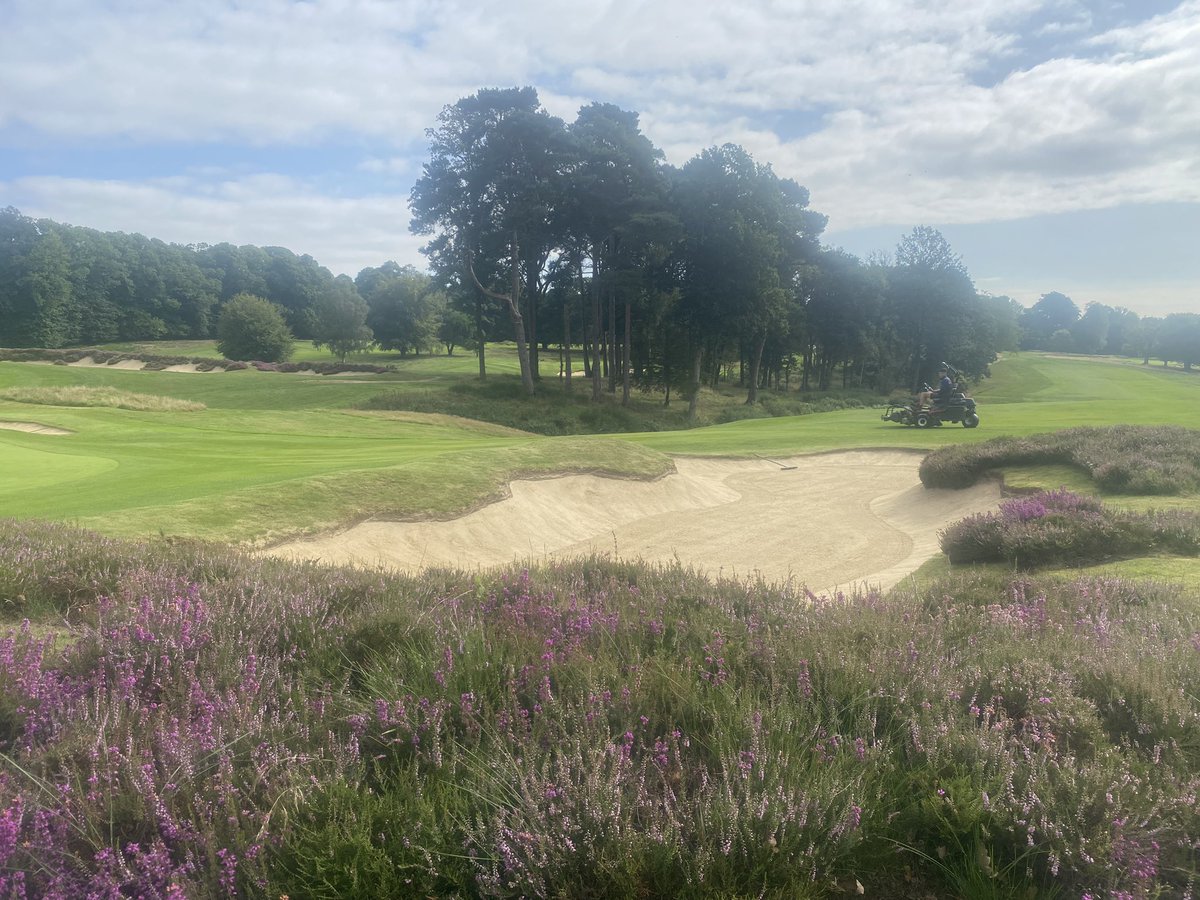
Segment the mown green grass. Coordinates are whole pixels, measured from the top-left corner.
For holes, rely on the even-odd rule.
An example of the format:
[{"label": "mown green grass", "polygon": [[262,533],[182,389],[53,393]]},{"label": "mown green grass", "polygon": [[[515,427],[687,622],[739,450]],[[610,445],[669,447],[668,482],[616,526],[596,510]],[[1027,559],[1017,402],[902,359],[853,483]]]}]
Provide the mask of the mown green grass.
[{"label": "mown green grass", "polygon": [[[182,373],[0,362],[0,391],[68,388],[109,389],[204,404],[206,409],[188,413],[70,408],[0,400],[0,420],[43,423],[74,432],[62,437],[0,430],[0,507],[7,515],[78,521],[106,532],[125,535],[158,533],[257,541],[344,524],[372,515],[407,517],[454,514],[494,496],[504,481],[524,471],[543,473],[598,468],[642,477],[663,472],[670,465],[661,454],[780,456],[845,448],[931,449],[949,444],[1049,431],[1080,424],[1185,422],[1185,410],[1200,408],[1200,380],[1156,367],[1025,354],[999,361],[993,378],[976,389],[983,423],[977,430],[951,425],[936,429],[906,428],[880,419],[880,410],[859,409],[790,417],[755,419],[681,431],[660,431],[558,441],[436,415],[368,414],[356,409],[380,393],[409,390],[432,394],[475,379],[475,358],[466,355],[405,360],[387,375],[320,376],[258,372]],[[1067,483],[1060,472],[1007,473],[1008,479],[1053,487]],[[489,350],[489,372],[514,363],[511,347]],[[159,350],[197,350],[192,346]]]}]

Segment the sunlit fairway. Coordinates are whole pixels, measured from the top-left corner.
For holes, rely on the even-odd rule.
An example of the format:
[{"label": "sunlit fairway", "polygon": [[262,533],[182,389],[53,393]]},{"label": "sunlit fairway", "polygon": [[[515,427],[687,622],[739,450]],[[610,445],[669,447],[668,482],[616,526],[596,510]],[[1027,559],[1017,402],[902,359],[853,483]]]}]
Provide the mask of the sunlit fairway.
[{"label": "sunlit fairway", "polygon": [[[385,375],[318,376],[250,371],[195,374],[0,362],[0,392],[41,388],[101,388],[204,404],[202,409],[167,411],[67,407],[0,399],[0,420],[45,424],[73,432],[63,437],[0,430],[0,508],[6,516],[74,521],[112,535],[172,534],[257,543],[342,526],[370,516],[404,518],[455,515],[499,494],[508,480],[521,475],[590,470],[652,478],[671,469],[668,454],[751,456],[778,456],[846,448],[929,448],[1084,425],[1191,423],[1200,411],[1200,377],[1135,362],[1056,358],[1035,354],[1016,355],[996,363],[993,376],[975,389],[983,424],[972,431],[952,424],[936,429],[908,428],[881,420],[879,410],[856,409],[794,417],[748,420],[699,429],[587,438],[547,438],[445,416],[363,412],[353,407],[385,390],[436,392],[475,376],[475,358],[464,355],[391,361],[398,369]],[[512,353],[501,350],[489,356],[489,370],[511,379]],[[160,346],[160,352],[203,356],[204,345]],[[1069,480],[1070,473],[1029,473],[1034,484]],[[558,369],[552,357],[544,369]]]},{"label": "sunlit fairway", "polygon": [[1143,366],[1132,360],[1117,362],[1080,358],[1057,358],[1027,353],[1005,358],[993,365],[993,375],[970,392],[978,402],[982,425],[973,430],[950,424],[930,429],[909,428],[881,420],[877,411],[845,410],[794,418],[746,420],[696,431],[656,433],[622,437],[671,454],[732,454],[808,452],[845,448],[888,447],[931,449],[953,443],[982,441],[1003,435],[1024,435],[1080,426],[1123,424],[1169,424],[1192,425],[1200,421],[1200,373],[1188,374],[1159,366]]}]

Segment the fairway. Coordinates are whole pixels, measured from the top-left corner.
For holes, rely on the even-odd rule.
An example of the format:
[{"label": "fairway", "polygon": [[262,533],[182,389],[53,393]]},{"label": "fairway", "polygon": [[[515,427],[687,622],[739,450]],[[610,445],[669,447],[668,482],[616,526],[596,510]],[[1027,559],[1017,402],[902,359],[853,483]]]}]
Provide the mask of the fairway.
[{"label": "fairway", "polygon": [[[780,458],[825,451],[870,448],[925,451],[950,444],[1049,431],[1077,425],[1186,423],[1200,407],[1200,378],[1126,361],[1057,358],[1029,353],[1002,359],[974,393],[980,405],[981,428],[912,429],[881,420],[878,409],[853,409],[795,417],[754,419],[692,430],[552,439],[449,416],[359,411],[352,407],[385,390],[437,391],[464,378],[464,357],[411,360],[385,375],[336,378],[248,371],[203,374],[122,370],[113,368],[0,363],[0,389],[91,386],[203,404],[204,408],[186,412],[70,407],[0,401],[0,422],[33,422],[70,432],[60,436],[0,428],[0,508],[11,517],[74,521],[107,534],[126,536],[169,534],[261,546],[344,529],[359,522],[452,518],[508,495],[512,479],[585,472],[652,480],[675,470],[671,457]],[[530,551],[527,536],[509,553]]]}]

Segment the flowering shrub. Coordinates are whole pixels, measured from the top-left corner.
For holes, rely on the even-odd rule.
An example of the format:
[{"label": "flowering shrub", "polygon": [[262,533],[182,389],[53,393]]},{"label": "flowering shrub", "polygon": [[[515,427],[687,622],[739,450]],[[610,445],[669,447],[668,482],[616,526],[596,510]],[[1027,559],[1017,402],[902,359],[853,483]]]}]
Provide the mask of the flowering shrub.
[{"label": "flowering shrub", "polygon": [[[122,544],[68,528],[0,521],[0,603],[24,594],[23,611],[54,625],[15,624],[0,644],[0,894],[7,896],[441,896],[820,895],[863,888],[879,896],[905,870],[917,895],[971,896],[974,883],[998,895],[1187,896],[1200,869],[1200,703],[1189,686],[1200,682],[1200,605],[1174,587],[1109,580],[1046,583],[993,576],[955,576],[924,593],[821,598],[796,587],[705,580],[680,567],[654,568],[596,559],[495,576],[434,571],[421,580],[251,558],[201,545]],[[1017,525],[1091,512],[1088,500],[1060,495],[1013,505],[1007,513]]]},{"label": "flowering shrub", "polygon": [[1012,466],[1050,464],[1072,465],[1086,471],[1101,489],[1115,493],[1150,495],[1182,494],[1200,490],[1200,430],[1174,426],[1112,426],[1100,428],[1077,428],[1023,438],[1001,438],[974,445],[956,445],[940,449],[928,455],[920,466],[920,477],[926,487],[960,488],[970,486],[986,471]]},{"label": "flowering shrub", "polygon": [[1184,555],[1200,555],[1200,516],[1185,510],[1138,513],[1113,511],[1103,507],[1099,501],[1059,489],[1002,502],[999,512],[973,515],[954,524],[941,533],[941,547],[952,563],[1003,561],[1024,567],[1062,563],[1098,562],[1109,558],[1166,552]]}]

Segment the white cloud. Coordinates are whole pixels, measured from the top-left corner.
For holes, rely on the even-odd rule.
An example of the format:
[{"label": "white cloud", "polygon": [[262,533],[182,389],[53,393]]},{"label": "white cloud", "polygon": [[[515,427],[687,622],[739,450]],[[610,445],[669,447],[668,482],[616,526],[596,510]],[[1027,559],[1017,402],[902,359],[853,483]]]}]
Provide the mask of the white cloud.
[{"label": "white cloud", "polygon": [[[389,258],[419,264],[418,240],[408,235],[406,197],[424,159],[424,133],[444,106],[485,86],[536,85],[549,111],[569,121],[582,104],[598,99],[639,111],[644,132],[678,165],[708,145],[733,141],[810,189],[814,208],[831,216],[830,230],[885,223],[974,222],[1159,201],[1200,201],[1200,0],[1184,0],[1167,13],[1090,36],[1094,21],[1112,21],[1114,5],[1094,0],[765,0],[720,5],[681,0],[504,0],[5,0],[0,41],[0,146],[75,147],[71,169],[51,177],[10,174],[0,204],[92,227],[142,231],[169,240],[279,244],[310,253],[330,268],[351,273]],[[194,148],[173,179],[109,181],[86,169],[88,144],[169,151],[174,146]],[[263,161],[263,148],[341,146],[340,170],[248,174],[287,166]],[[229,160],[239,146],[259,148],[252,162]],[[219,147],[221,162],[196,164],[205,147]],[[776,133],[779,120],[797,123],[796,134]]]}]

